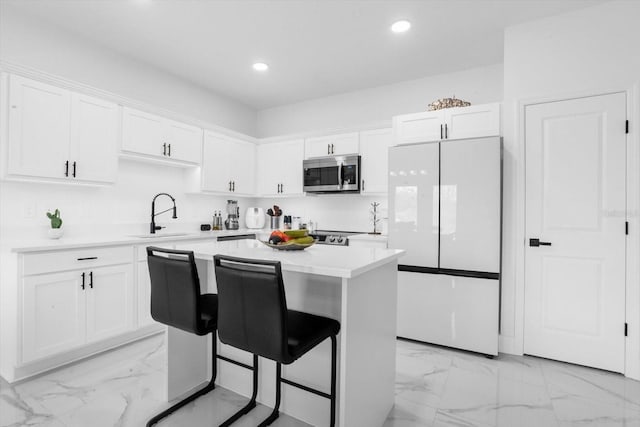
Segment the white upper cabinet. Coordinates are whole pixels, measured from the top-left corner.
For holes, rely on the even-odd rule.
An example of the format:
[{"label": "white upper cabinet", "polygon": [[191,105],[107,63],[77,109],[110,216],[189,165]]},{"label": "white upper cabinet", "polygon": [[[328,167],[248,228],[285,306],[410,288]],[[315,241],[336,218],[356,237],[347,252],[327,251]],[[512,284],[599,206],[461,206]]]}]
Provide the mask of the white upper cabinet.
[{"label": "white upper cabinet", "polygon": [[117,166],[118,108],[116,104],[17,76],[11,74],[9,88],[9,113],[8,174],[33,178],[46,178],[64,181],[81,181],[103,183],[114,183]]},{"label": "white upper cabinet", "polygon": [[174,121],[168,120],[166,122],[168,150],[168,156],[173,159],[199,164],[201,163],[201,159],[203,132],[201,128]]},{"label": "white upper cabinet", "polygon": [[500,103],[494,103],[492,104],[477,105],[461,108],[454,108],[442,110],[445,111],[446,139],[457,139],[496,136],[500,135]]},{"label": "white upper cabinet", "polygon": [[361,174],[361,194],[382,193],[387,193],[388,189],[388,148],[393,145],[393,136],[392,129],[388,128],[360,132]]},{"label": "white upper cabinet", "polygon": [[302,163],[304,158],[304,140],[299,139],[284,142],[270,143],[259,145],[257,149],[259,161],[257,167],[259,179],[258,182],[258,193],[262,196],[276,197],[281,196],[303,195]]},{"label": "white upper cabinet", "polygon": [[359,132],[352,132],[348,133],[309,138],[305,139],[305,158],[321,157],[334,155],[357,154],[359,151]]},{"label": "white upper cabinet", "polygon": [[500,132],[500,103],[493,103],[466,107],[452,108],[397,116],[393,118],[395,144],[405,144],[434,141],[448,139],[458,139],[491,136],[498,136]]},{"label": "white upper cabinet", "polygon": [[70,157],[73,161],[71,168],[72,175],[79,179],[107,183],[116,181],[117,169],[118,116],[118,108],[117,104],[80,94],[73,94],[71,112],[71,153]]},{"label": "white upper cabinet", "polygon": [[8,161],[7,170],[9,174],[35,177],[64,178],[68,173],[70,130],[71,92],[52,86],[13,75],[10,77],[9,98],[9,130]]},{"label": "white upper cabinet", "polygon": [[202,163],[201,182],[201,190],[212,192],[243,196],[251,196],[255,194],[255,179],[256,149],[254,144],[211,132],[205,131]]},{"label": "white upper cabinet", "polygon": [[124,152],[146,156],[153,158],[199,164],[202,140],[202,129],[164,118],[156,115],[125,107],[123,111],[122,148]]}]

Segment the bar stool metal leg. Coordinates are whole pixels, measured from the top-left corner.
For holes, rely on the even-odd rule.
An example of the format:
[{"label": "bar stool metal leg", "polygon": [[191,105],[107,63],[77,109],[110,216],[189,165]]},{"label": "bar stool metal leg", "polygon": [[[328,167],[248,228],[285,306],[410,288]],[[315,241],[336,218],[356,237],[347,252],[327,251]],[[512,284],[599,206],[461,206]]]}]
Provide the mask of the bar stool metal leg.
[{"label": "bar stool metal leg", "polygon": [[[253,357],[253,387],[252,396],[248,404],[242,408],[237,412],[221,424],[219,427],[228,427],[238,419],[249,412],[256,407],[256,403],[258,384],[258,356],[254,354]],[[247,367],[242,364],[238,365]],[[235,362],[231,363],[239,364]]]},{"label": "bar stool metal leg", "polygon": [[282,381],[281,370],[281,363],[277,362],[276,365],[276,396],[274,408],[272,412],[267,419],[258,425],[258,427],[264,427],[268,426],[274,422],[279,416],[279,408],[281,400],[281,385]]},{"label": "bar stool metal leg", "polygon": [[150,419],[145,426],[150,427],[154,425],[164,418],[201,396],[216,388],[215,387],[215,381],[217,374],[217,341],[216,334],[214,331],[212,334],[212,375],[208,384],[203,388],[190,395],[159,414]]}]

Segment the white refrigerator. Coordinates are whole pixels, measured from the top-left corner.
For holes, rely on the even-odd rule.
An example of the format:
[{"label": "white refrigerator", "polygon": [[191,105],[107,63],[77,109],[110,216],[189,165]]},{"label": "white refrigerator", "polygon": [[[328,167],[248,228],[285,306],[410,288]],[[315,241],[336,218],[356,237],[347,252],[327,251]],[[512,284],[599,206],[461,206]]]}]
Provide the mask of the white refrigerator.
[{"label": "white refrigerator", "polygon": [[400,259],[398,283],[398,337],[468,350],[490,355],[498,355],[500,303],[502,175],[502,143],[499,137],[471,139],[451,140],[391,147],[389,153],[389,248],[406,249],[406,255]]}]

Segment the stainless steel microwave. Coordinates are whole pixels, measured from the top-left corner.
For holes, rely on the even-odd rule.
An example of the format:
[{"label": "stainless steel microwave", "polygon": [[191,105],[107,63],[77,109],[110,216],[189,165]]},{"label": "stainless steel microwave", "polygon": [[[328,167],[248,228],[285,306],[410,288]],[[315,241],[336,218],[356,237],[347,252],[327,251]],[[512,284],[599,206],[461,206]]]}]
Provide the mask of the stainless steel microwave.
[{"label": "stainless steel microwave", "polygon": [[306,192],[325,193],[348,192],[360,192],[360,174],[361,156],[354,154],[353,155],[335,156],[308,159],[303,161],[303,175],[304,181],[303,190]]}]

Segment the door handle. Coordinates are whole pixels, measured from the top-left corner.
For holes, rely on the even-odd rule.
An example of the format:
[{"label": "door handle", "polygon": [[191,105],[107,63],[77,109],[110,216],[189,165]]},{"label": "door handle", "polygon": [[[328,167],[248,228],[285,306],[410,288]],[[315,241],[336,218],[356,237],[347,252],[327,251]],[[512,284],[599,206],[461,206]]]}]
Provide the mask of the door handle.
[{"label": "door handle", "polygon": [[334,144],[331,144],[331,154],[334,154]]},{"label": "door handle", "polygon": [[69,175],[69,163],[68,159],[65,163],[65,174],[64,172],[65,177],[68,177]]},{"label": "door handle", "polygon": [[171,145],[169,142],[168,147],[168,155],[170,158],[171,154]]},{"label": "door handle", "polygon": [[445,132],[445,139],[448,139],[448,126],[445,122],[444,128]]},{"label": "door handle", "polygon": [[229,181],[228,185],[229,183],[229,187],[228,191],[231,191],[231,181]]},{"label": "door handle", "polygon": [[532,238],[530,239],[529,240],[529,246],[532,247],[547,246],[551,246],[552,244],[551,242],[547,242],[541,241],[537,238]]},{"label": "door handle", "polygon": [[81,276],[82,278],[82,282],[81,286],[82,290],[85,290],[85,278],[86,274],[83,272]]},{"label": "door handle", "polygon": [[74,161],[73,164],[73,170],[72,175],[75,179],[76,175],[76,161]]},{"label": "door handle", "polygon": [[90,288],[93,288],[93,274],[91,271],[89,274],[90,279],[90,283],[89,284]]},{"label": "door handle", "polygon": [[166,156],[167,154],[167,144],[165,143],[163,143],[163,155]]},{"label": "door handle", "polygon": [[235,181],[232,181],[232,191],[235,192]]},{"label": "door handle", "polygon": [[366,190],[365,189],[365,181],[363,178],[362,183],[362,191]]},{"label": "door handle", "polygon": [[327,144],[327,154],[330,154],[330,144]]}]

